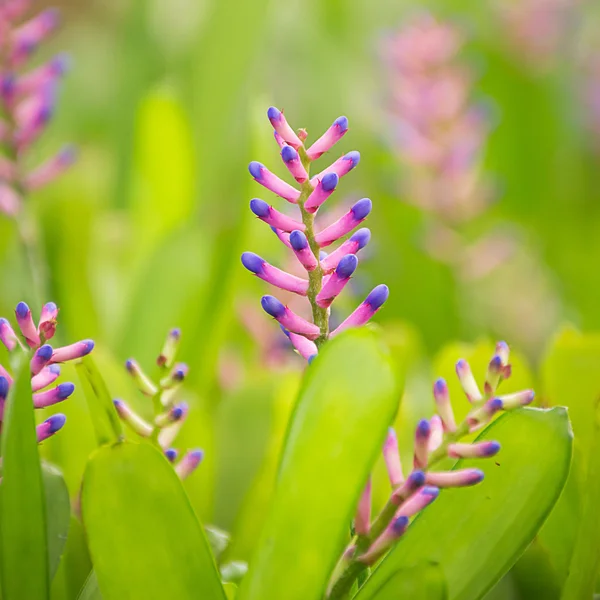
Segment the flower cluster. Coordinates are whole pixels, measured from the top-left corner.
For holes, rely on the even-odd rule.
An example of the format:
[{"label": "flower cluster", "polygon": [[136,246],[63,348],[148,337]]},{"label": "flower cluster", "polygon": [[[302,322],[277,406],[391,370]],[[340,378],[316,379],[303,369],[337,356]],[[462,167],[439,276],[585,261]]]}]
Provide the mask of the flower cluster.
[{"label": "flower cluster", "polygon": [[406,531],[412,518],[436,499],[442,488],[473,486],[485,478],[482,470],[470,468],[447,471],[437,471],[433,469],[442,459],[479,458],[492,457],[500,451],[500,445],[497,441],[461,442],[461,438],[482,428],[501,410],[507,411],[532,403],[535,392],[528,390],[501,396],[496,395],[499,384],[510,376],[509,349],[506,343],[499,342],[487,370],[483,391],[479,387],[467,362],[461,359],[456,365],[456,372],[462,388],[473,408],[461,424],[456,423],[449,396],[447,383],[441,378],[436,381],[432,390],[438,411],[432,418],[419,421],[416,429],[412,470],[406,479],[401,463],[395,430],[390,429],[383,447],[383,454],[392,491],[391,496],[379,515],[371,522],[371,485],[369,481],[360,499],[354,523],[355,536],[339,564],[330,587],[329,598],[346,597],[341,593],[349,589],[358,575],[369,566],[377,562]]},{"label": "flower cluster", "polygon": [[[125,367],[141,393],[152,399],[154,414],[153,422],[149,422],[136,413],[130,406],[120,399],[115,399],[114,404],[120,418],[133,432],[158,444],[169,462],[176,463],[179,454],[178,450],[171,447],[181,429],[188,413],[187,403],[177,401],[177,396],[181,385],[188,373],[188,365],[175,362],[181,334],[179,329],[172,329],[168,334],[162,350],[157,359],[157,364],[161,372],[157,383],[148,376],[134,359],[126,360]],[[175,465],[175,470],[181,479],[186,478],[197,468],[203,458],[203,450],[195,449],[187,452]]]},{"label": "flower cluster", "polygon": [[299,185],[295,187],[282,180],[259,162],[251,162],[248,169],[256,182],[300,209],[301,221],[279,211],[261,199],[255,198],[250,203],[251,212],[271,227],[281,241],[291,250],[307,274],[306,278],[293,275],[274,266],[252,252],[242,253],[242,264],[259,278],[281,289],[308,298],[312,311],[312,322],[295,313],[272,295],[263,296],[261,303],[263,309],[278,322],[299,354],[309,361],[317,354],[319,346],[329,338],[348,328],[363,325],[379,310],[388,297],[388,288],[384,285],[376,286],[358,308],[333,331],[329,331],[329,316],[331,304],[347,285],[358,264],[357,254],[370,240],[370,231],[365,228],[359,229],[329,254],[322,250],[353,232],[371,213],[372,203],[368,198],[361,199],[336,221],[325,228],[318,227],[315,220],[321,207],[338,186],[339,179],[355,168],[361,158],[357,151],[348,152],[317,174],[311,177],[310,170],[311,163],[330,150],[348,131],[348,120],[340,116],[324,134],[309,147],[305,149],[306,131],[301,130],[297,133],[292,129],[281,111],[271,106],[267,115],[274,129],[275,140],[281,149],[281,158],[292,176]]},{"label": "flower cluster", "polygon": [[[57,323],[58,309],[55,303],[49,302],[43,306],[37,326],[34,321],[31,311],[26,303],[20,301],[15,310],[16,321],[23,340],[19,337],[7,319],[0,317],[0,340],[11,354],[31,352],[30,369],[34,408],[39,409],[54,405],[68,398],[74,391],[74,384],[69,382],[61,383],[47,390],[60,376],[60,366],[56,364],[78,359],[90,353],[94,347],[93,340],[83,340],[70,345],[56,348],[47,343],[55,334]],[[55,414],[42,423],[37,428],[38,443],[57,433],[65,424],[66,418],[64,414]],[[13,377],[5,367],[0,364],[0,422],[2,421],[5,403],[10,387],[13,383]]]},{"label": "flower cluster", "polygon": [[52,181],[69,167],[74,161],[75,153],[73,146],[66,146],[45,162],[29,171],[25,163],[26,153],[47,127],[55,108],[58,82],[67,70],[69,62],[65,55],[58,55],[46,63],[27,71],[28,62],[40,44],[52,34],[59,24],[58,13],[52,9],[45,10],[29,20],[21,23],[29,4],[26,0],[7,0],[0,5],[0,144],[3,150],[0,154],[0,212],[13,216],[18,212],[24,195],[29,191],[37,189]]},{"label": "flower cluster", "polygon": [[391,96],[390,109],[395,128],[395,145],[402,160],[408,167],[408,196],[411,202],[449,222],[455,223],[475,216],[485,207],[488,200],[488,186],[482,184],[480,169],[482,149],[490,128],[489,121],[482,107],[470,101],[474,73],[457,59],[464,43],[460,32],[450,24],[438,21],[428,13],[420,16],[385,41],[383,50]]}]

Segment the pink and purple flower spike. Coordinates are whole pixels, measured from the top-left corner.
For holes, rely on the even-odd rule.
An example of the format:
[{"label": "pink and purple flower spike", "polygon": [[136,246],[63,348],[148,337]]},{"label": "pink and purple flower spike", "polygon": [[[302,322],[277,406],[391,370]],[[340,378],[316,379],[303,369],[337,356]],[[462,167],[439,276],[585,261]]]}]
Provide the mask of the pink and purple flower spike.
[{"label": "pink and purple flower spike", "polygon": [[29,60],[39,46],[51,36],[59,24],[58,12],[50,8],[27,20],[23,21],[29,3],[22,0],[4,0],[0,9],[0,32],[5,50],[0,57],[0,108],[8,118],[0,122],[0,138],[6,146],[7,154],[0,161],[0,211],[12,217],[20,210],[24,194],[49,184],[67,170],[76,158],[76,150],[71,146],[66,146],[55,155],[30,171],[26,169],[24,159],[28,150],[46,129],[56,108],[56,95],[57,88],[69,65],[68,55],[60,54],[41,66],[28,69]]},{"label": "pink and purple flower spike", "polygon": [[[310,176],[311,163],[331,151],[335,145],[348,131],[348,119],[342,116],[336,119],[328,130],[309,147],[305,147],[306,134],[304,130],[294,131],[279,108],[271,107],[266,113],[274,129],[274,137],[281,150],[281,158],[294,182],[288,183],[257,161],[250,162],[249,171],[255,180],[273,193],[298,206],[299,218],[281,212],[263,200],[256,198],[250,202],[251,211],[261,220],[269,225],[286,247],[290,248],[306,273],[306,278],[284,271],[252,252],[242,253],[242,263],[252,273],[266,282],[285,291],[308,297],[312,315],[312,322],[306,318],[306,311],[297,312],[270,294],[262,298],[261,304],[266,313],[277,320],[299,354],[308,360],[313,359],[322,343],[346,328],[364,326],[387,300],[388,288],[383,285],[377,286],[360,306],[331,334],[329,327],[330,306],[347,286],[358,264],[356,254],[370,241],[370,232],[367,228],[356,229],[369,215],[372,209],[371,199],[364,198],[355,203],[348,211],[326,227],[320,226],[319,213],[327,200],[336,190],[340,180],[359,164],[360,155],[356,150],[345,153],[316,175]],[[338,247],[328,254],[321,249],[340,242]],[[300,337],[306,338],[307,342],[300,341]]]},{"label": "pink and purple flower spike", "polygon": [[[7,319],[0,318],[0,340],[11,354],[17,351],[28,352],[33,404],[35,409],[42,409],[64,401],[72,395],[76,386],[69,382],[62,382],[51,388],[60,375],[60,366],[56,363],[79,359],[90,353],[94,347],[93,340],[85,340],[66,346],[56,348],[46,342],[55,336],[59,309],[55,303],[49,302],[43,306],[37,324],[29,306],[24,302],[19,302],[15,309],[15,319],[18,326],[16,331]],[[65,415],[54,415],[38,426],[38,440],[42,441],[55,434],[65,423]],[[0,365],[0,382],[5,381],[7,390],[13,383],[13,377],[4,366]]]}]

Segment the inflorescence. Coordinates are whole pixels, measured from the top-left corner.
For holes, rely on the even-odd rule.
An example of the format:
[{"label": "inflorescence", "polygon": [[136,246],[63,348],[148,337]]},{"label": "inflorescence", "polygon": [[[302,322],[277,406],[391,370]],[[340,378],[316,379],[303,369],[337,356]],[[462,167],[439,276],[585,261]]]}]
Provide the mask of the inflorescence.
[{"label": "inflorescence", "polygon": [[338,564],[330,585],[328,598],[343,598],[360,574],[386,554],[408,528],[411,519],[435,500],[442,488],[474,486],[484,479],[483,471],[471,468],[438,471],[434,469],[443,459],[486,458],[496,455],[501,448],[497,441],[461,442],[460,439],[486,426],[499,411],[508,411],[530,404],[534,398],[534,391],[528,390],[501,396],[496,395],[500,383],[511,375],[507,343],[499,342],[487,370],[483,391],[479,387],[467,362],[460,359],[455,366],[458,379],[472,409],[461,424],[456,423],[450,400],[447,383],[442,379],[436,380],[433,390],[437,411],[431,418],[420,420],[416,427],[412,470],[406,478],[401,464],[396,433],[390,428],[383,449],[383,454],[392,491],[390,498],[378,516],[371,520],[371,484],[369,480],[359,502],[354,524],[355,536]]},{"label": "inflorescence", "polygon": [[35,51],[56,29],[59,23],[58,11],[48,8],[26,22],[20,22],[29,7],[28,0],[8,0],[0,5],[0,146],[3,150],[0,154],[0,212],[13,216],[18,213],[24,196],[29,192],[40,188],[52,181],[67,169],[74,161],[76,153],[72,145],[64,146],[57,154],[38,166],[30,170],[26,162],[27,152],[46,128],[55,110],[58,83],[69,67],[69,57],[59,54],[46,63],[27,71],[24,70]]},{"label": "inflorescence", "polygon": [[261,279],[283,290],[307,297],[312,311],[312,322],[295,313],[272,295],[264,295],[260,303],[264,310],[277,321],[299,354],[309,361],[318,353],[318,348],[329,338],[348,328],[366,324],[387,299],[389,291],[386,285],[377,285],[357,309],[333,331],[329,330],[330,306],[348,283],[358,264],[357,253],[370,241],[370,231],[366,228],[359,229],[328,255],[322,250],[349,234],[365,220],[371,211],[372,203],[368,198],[361,199],[333,224],[321,229],[316,226],[315,219],[320,208],[338,186],[339,179],[355,168],[361,157],[356,150],[343,155],[317,175],[310,176],[310,164],[332,148],[348,131],[347,117],[339,117],[324,134],[307,149],[304,145],[307,135],[305,130],[293,131],[281,111],[271,106],[266,113],[274,129],[275,139],[281,149],[281,158],[300,189],[285,182],[258,162],[251,162],[248,169],[255,181],[300,209],[301,222],[280,212],[263,200],[256,198],[249,203],[252,212],[271,227],[278,237],[294,254],[307,273],[307,278],[295,276],[272,265],[256,254],[249,252],[242,253],[242,263],[251,272]]},{"label": "inflorescence", "polygon": [[[176,401],[181,385],[188,373],[188,365],[175,362],[181,334],[179,329],[172,329],[168,334],[162,350],[157,359],[157,364],[161,372],[158,384],[151,379],[134,359],[126,360],[125,367],[141,393],[152,400],[154,415],[153,421],[149,422],[136,413],[130,406],[120,399],[113,400],[116,410],[123,422],[134,432],[140,436],[149,439],[160,446],[166,458],[173,464],[177,461],[179,453],[172,445],[180,431],[188,413],[187,403]],[[186,478],[196,469],[202,460],[204,453],[199,448],[187,452],[175,465],[175,470],[181,479]]]},{"label": "inflorescence", "polygon": [[[0,317],[0,340],[12,356],[21,353],[31,353],[30,364],[31,383],[33,394],[33,402],[36,409],[46,408],[67,399],[73,392],[75,387],[73,383],[65,382],[48,389],[47,388],[56,381],[60,374],[60,368],[58,364],[82,358],[93,350],[95,343],[91,340],[83,340],[70,345],[56,348],[47,343],[56,333],[58,309],[55,303],[49,302],[43,306],[37,327],[33,319],[31,311],[26,303],[20,301],[15,310],[16,319],[22,338],[15,331],[7,319]],[[66,415],[58,413],[52,416],[36,427],[38,442],[42,442],[60,430],[66,422]],[[2,420],[6,399],[10,388],[13,383],[13,377],[5,367],[0,364],[0,424]]]}]

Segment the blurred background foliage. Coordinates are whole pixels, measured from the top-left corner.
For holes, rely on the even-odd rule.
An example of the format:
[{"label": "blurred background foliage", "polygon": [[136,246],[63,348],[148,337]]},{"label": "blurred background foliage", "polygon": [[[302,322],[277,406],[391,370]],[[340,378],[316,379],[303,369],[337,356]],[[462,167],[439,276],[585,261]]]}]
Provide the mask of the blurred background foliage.
[{"label": "blurred background foliage", "polygon": [[[351,130],[338,151],[361,150],[362,162],[339,186],[337,204],[368,195],[375,205],[368,224],[374,236],[350,291],[339,305],[348,311],[373,284],[386,282],[391,297],[376,319],[389,340],[399,373],[406,373],[406,391],[397,421],[407,433],[418,418],[431,412],[430,377],[449,373],[460,355],[472,360],[481,375],[494,339],[506,339],[516,352],[514,390],[535,384],[542,404],[570,404],[569,387],[577,377],[560,375],[564,360],[592,374],[600,357],[599,340],[576,332],[600,329],[600,287],[593,264],[600,264],[600,125],[589,99],[600,42],[600,9],[594,2],[558,2],[559,31],[550,50],[525,44],[499,12],[500,0],[387,1],[333,0],[227,0],[121,0],[60,2],[65,25],[51,45],[71,52],[75,63],[65,82],[56,119],[36,151],[41,157],[63,140],[74,140],[82,150],[79,162],[69,174],[29,201],[26,209],[40,225],[38,233],[47,262],[47,297],[60,305],[60,342],[92,336],[97,342],[96,356],[113,395],[127,398],[141,412],[148,411],[121,365],[131,355],[150,368],[170,327],[183,328],[182,359],[191,366],[188,396],[193,409],[182,433],[182,445],[204,447],[207,460],[186,483],[199,517],[234,532],[229,554],[247,560],[267,504],[283,432],[303,367],[258,305],[264,288],[240,267],[239,253],[251,248],[278,265],[288,259],[279,241],[248,210],[249,199],[261,193],[246,171],[249,160],[257,159],[282,174],[265,111],[271,104],[285,109],[288,120],[315,139],[341,113],[348,117]],[[498,267],[473,274],[462,262],[433,251],[426,241],[432,218],[406,196],[407,168],[396,152],[389,112],[390,74],[382,60],[382,41],[425,9],[461,28],[466,40],[461,59],[473,72],[473,97],[484,104],[493,125],[484,145],[481,168],[492,181],[494,202],[478,219],[461,226],[461,235],[471,243],[492,229],[508,233],[516,248]],[[46,456],[63,468],[71,494],[76,496],[87,454],[95,448],[84,396],[78,391],[64,407],[71,425],[43,446]],[[35,304],[30,281],[10,220],[0,220],[0,262],[4,283],[0,314],[10,314],[19,299]],[[74,528],[57,586],[69,598],[79,590],[89,567]],[[579,397],[583,409],[572,425],[586,430],[586,403],[600,388],[592,378]],[[408,455],[412,433],[400,442]],[[472,259],[485,251],[472,246]]]}]

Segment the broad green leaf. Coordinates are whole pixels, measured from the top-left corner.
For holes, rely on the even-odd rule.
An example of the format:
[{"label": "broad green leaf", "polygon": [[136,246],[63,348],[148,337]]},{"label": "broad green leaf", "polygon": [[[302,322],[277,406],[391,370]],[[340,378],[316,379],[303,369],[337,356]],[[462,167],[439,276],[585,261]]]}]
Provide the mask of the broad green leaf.
[{"label": "broad green leaf", "polygon": [[124,442],[100,448],[92,455],[84,476],[82,491],[82,513],[91,556],[101,593],[105,600],[132,598],[190,600],[202,597],[208,600],[224,600],[225,596],[207,540],[181,484],[172,467],[157,449],[146,443],[138,444]]},{"label": "broad green leaf", "polygon": [[48,551],[49,567],[50,581],[56,572],[66,543],[70,524],[71,510],[68,490],[62,474],[52,466],[45,464],[42,469],[42,473],[45,495],[46,517]]},{"label": "broad green leaf", "polygon": [[447,588],[442,569],[437,564],[423,564],[395,572],[376,589],[376,600],[446,600],[448,596]]},{"label": "broad green leaf", "polygon": [[91,355],[87,355],[76,366],[80,381],[86,397],[92,422],[96,431],[97,442],[99,446],[122,438],[122,426],[105,382]]},{"label": "broad green leaf", "polygon": [[565,483],[569,470],[571,456],[572,436],[566,410],[562,408],[547,410],[526,408],[503,415],[484,430],[478,439],[496,439],[502,444],[502,450],[495,459],[482,461],[469,460],[459,461],[456,468],[476,467],[483,469],[486,475],[482,483],[472,488],[445,490],[437,501],[417,518],[397,545],[382,562],[356,597],[360,600],[374,599],[379,586],[392,575],[416,562],[432,561],[440,565],[445,575],[450,600],[474,600],[482,597],[510,568],[531,541],[555,503]]},{"label": "broad green leaf", "polygon": [[237,592],[237,586],[233,583],[224,583],[223,586],[226,596],[227,600],[235,600]]},{"label": "broad green leaf", "polygon": [[249,573],[243,579],[238,596],[242,600],[269,600],[285,596],[287,600],[319,600],[323,597],[330,574],[343,548],[352,514],[364,484],[385,436],[385,432],[397,409],[394,381],[388,357],[379,339],[373,332],[363,329],[346,332],[327,344],[307,371],[288,430],[271,507],[253,557]]},{"label": "broad green leaf", "polygon": [[578,600],[591,597],[594,593],[600,567],[600,520],[598,516],[598,508],[600,501],[600,401],[596,401],[593,422],[592,439],[589,444],[589,455],[587,459],[588,466],[582,503],[583,507],[569,573],[564,585],[561,600]]},{"label": "broad green leaf", "polygon": [[98,585],[98,581],[95,572],[91,571],[78,597],[78,600],[102,600],[102,596],[99,589]]},{"label": "broad green leaf", "polygon": [[2,431],[2,451],[3,479],[0,488],[2,507],[0,514],[0,553],[3,600],[43,600],[49,598],[48,540],[46,526],[46,512],[42,474],[38,450],[28,361],[24,356],[15,381],[11,387],[6,406]]}]

